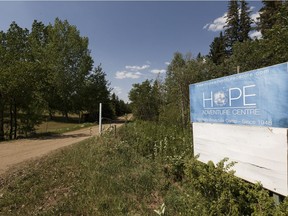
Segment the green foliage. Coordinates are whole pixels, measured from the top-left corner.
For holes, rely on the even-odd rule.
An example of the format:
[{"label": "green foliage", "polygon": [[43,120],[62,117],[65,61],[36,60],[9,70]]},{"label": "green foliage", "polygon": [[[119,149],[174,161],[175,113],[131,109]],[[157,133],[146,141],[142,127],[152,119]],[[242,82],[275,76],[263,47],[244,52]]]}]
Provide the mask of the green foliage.
[{"label": "green foliage", "polygon": [[232,50],[234,43],[238,41],[239,33],[239,25],[240,27],[239,18],[239,8],[238,1],[232,0],[230,0],[228,4],[227,21],[225,33],[226,48],[228,55],[231,55],[233,53]]},{"label": "green foliage", "polygon": [[[190,84],[202,81],[209,79],[218,77],[218,71],[216,71],[216,65],[208,59],[200,58],[193,59],[189,54],[185,57],[180,53],[175,53],[173,59],[171,63],[168,67],[166,80],[163,85],[165,90],[163,105],[161,108],[160,117],[160,121],[166,124],[172,124],[182,128],[189,128],[190,126],[189,93],[189,86]],[[173,116],[173,119],[170,118]]]},{"label": "green foliage", "polygon": [[168,160],[176,156],[180,156],[187,153],[192,151],[192,140],[190,131],[183,130],[175,126],[168,126],[152,122],[140,121],[136,121],[135,123],[127,125],[120,130],[120,136],[126,141],[132,145],[137,151],[140,155],[150,158],[156,158],[160,160]]},{"label": "green foliage", "polygon": [[114,92],[111,96],[111,102],[112,108],[116,116],[122,116],[128,113],[131,113],[130,107],[129,107],[127,103],[126,103],[122,100],[118,98],[118,97]]},{"label": "green foliage", "polygon": [[226,54],[225,39],[221,31],[219,37],[215,37],[213,41],[210,46],[209,59],[210,57],[211,61],[217,65],[219,65],[224,62],[225,58],[226,58]]},{"label": "green foliage", "polygon": [[131,102],[131,106],[134,117],[135,117],[142,120],[158,120],[160,106],[161,104],[161,97],[160,92],[159,85],[158,81],[155,81],[152,86],[152,81],[147,80],[139,84],[133,84],[133,88],[130,90],[129,94],[129,98]]},{"label": "green foliage", "polygon": [[[173,127],[169,127],[149,122],[141,122],[137,121],[122,128],[119,135],[131,148],[152,161],[156,161],[162,165],[166,179],[163,183],[161,195],[165,204],[165,215],[268,215],[285,215],[287,207],[287,199],[278,206],[275,205],[273,199],[267,190],[264,190],[260,184],[252,184],[244,181],[234,176],[233,166],[236,163],[228,162],[228,158],[224,159],[215,165],[211,161],[207,164],[198,161],[196,157],[191,156],[192,150],[191,138],[189,138],[190,131],[182,131]],[[159,205],[156,209],[160,214]]]},{"label": "green foliage", "polygon": [[277,14],[282,5],[282,0],[269,1],[265,1],[263,0],[262,3],[263,3],[263,7],[260,10],[260,16],[258,24],[258,30],[260,30],[264,38],[267,36],[267,32],[272,29],[277,20],[278,19]]},{"label": "green foliage", "polygon": [[202,163],[192,156],[190,131],[181,131],[178,127],[170,127],[150,122],[141,122],[137,121],[122,127],[117,137],[106,134],[100,138],[92,138],[68,148],[59,151],[49,157],[32,162],[1,179],[0,200],[0,215],[7,215],[141,215],[242,215],[286,215],[288,207],[288,199],[276,207],[268,191],[264,190],[259,184],[253,185],[233,176],[233,164],[224,159],[215,165],[211,161],[207,164]]},{"label": "green foliage", "polygon": [[87,75],[92,68],[93,61],[90,55],[90,51],[88,49],[88,38],[82,37],[76,27],[69,24],[67,20],[62,21],[56,18],[53,26],[51,25],[48,26],[48,43],[46,52],[50,53],[48,60],[48,71],[50,72],[48,82],[48,86],[51,91],[46,98],[50,109],[58,110],[62,112],[67,116],[69,111],[74,111],[73,108],[74,100],[80,99],[74,95],[80,94],[79,93]]},{"label": "green foliage", "polygon": [[[98,67],[94,68],[94,70],[87,76],[79,95],[78,101],[81,106],[80,111],[86,111],[89,113],[90,117],[90,121],[96,122],[99,118],[99,103],[102,103],[103,109],[102,116],[108,118],[106,117],[111,118],[111,119],[115,117],[115,114],[110,103],[110,98],[109,100],[110,94],[109,84],[106,79],[106,75],[101,66],[100,64]],[[76,94],[75,97],[77,96]]]},{"label": "green foliage", "polygon": [[242,43],[235,43],[234,48],[233,46],[234,51],[233,55],[227,61],[228,64],[233,65],[234,69],[238,64],[242,71],[250,70],[281,63],[285,62],[288,58],[286,50],[288,46],[287,42],[288,38],[287,27],[288,23],[286,18],[284,18],[288,16],[288,11],[287,2],[280,7],[278,6],[277,14],[275,11],[273,18],[275,18],[273,28],[265,30],[265,35],[263,39],[251,41],[246,41]]},{"label": "green foliage", "polygon": [[[215,165],[211,162],[204,164],[194,159],[190,125],[189,90],[190,84],[236,73],[236,67],[240,66],[241,72],[287,61],[288,35],[287,31],[288,3],[280,1],[272,3],[265,1],[259,24],[264,39],[249,40],[248,35],[251,23],[247,3],[240,0],[241,12],[239,16],[239,1],[230,1],[229,5],[227,29],[223,35],[213,40],[209,58],[199,55],[194,59],[191,54],[176,53],[167,69],[167,76],[164,82],[146,80],[141,84],[135,84],[129,95],[134,116],[139,119],[150,120],[149,122],[139,121],[126,125],[119,131],[117,140],[107,136],[96,141],[92,140],[60,154],[46,163],[40,163],[35,167],[7,183],[7,187],[0,190],[0,213],[33,214],[53,214],[124,215],[131,214],[150,215],[155,213],[172,215],[286,215],[288,207],[288,199],[276,207],[268,191],[264,190],[260,184],[254,185],[243,181],[233,175],[233,164],[224,159]],[[67,114],[71,112],[78,113],[88,111],[97,115],[98,103],[102,102],[109,112],[104,115],[112,115],[126,112],[122,102],[114,95],[110,98],[109,84],[105,78],[105,74],[100,65],[91,72],[92,62],[88,48],[88,39],[81,37],[76,27],[57,19],[53,25],[46,26],[34,21],[31,33],[12,23],[7,33],[0,32],[0,58],[3,63],[0,67],[0,140],[4,139],[4,126],[9,127],[8,136],[13,137],[17,131],[29,133],[40,120],[39,116],[47,106],[51,112],[57,110]],[[227,48],[229,57],[223,48],[223,37],[228,38]],[[27,83],[35,83],[34,87]],[[81,56],[74,55],[81,52]]]},{"label": "green foliage", "polygon": [[[268,66],[275,64],[286,62],[288,58],[286,51],[288,47],[288,33],[287,28],[288,24],[287,20],[288,14],[288,3],[280,1],[272,2],[264,1],[263,13],[267,13],[262,20],[262,25],[268,20],[270,27],[264,30],[265,34],[263,39],[250,40],[248,36],[251,29],[251,20],[249,17],[249,8],[246,1],[235,1],[231,0],[228,5],[227,26],[225,34],[215,38],[210,46],[210,53],[207,57],[200,56],[193,58],[190,53],[185,56],[179,52],[175,53],[170,65],[168,66],[166,79],[163,84],[164,94],[162,94],[163,104],[160,108],[160,114],[159,118],[160,122],[167,124],[173,124],[183,128],[189,128],[190,124],[189,95],[189,85],[195,83],[237,73],[237,67],[240,66],[240,71],[247,71]],[[271,14],[269,14],[268,10],[272,10]],[[173,115],[173,121],[170,120]]]},{"label": "green foliage", "polygon": [[35,163],[30,163],[26,169],[13,173],[10,177],[5,179],[5,186],[0,189],[0,215],[6,215],[103,215],[152,215],[155,207],[161,204],[162,201],[158,194],[161,189],[161,185],[164,180],[164,175],[161,175],[161,166],[139,155],[127,142],[116,140],[108,135],[102,138],[93,138],[67,149],[63,150],[48,158],[39,160]]},{"label": "green foliage", "polygon": [[250,39],[249,37],[249,33],[251,29],[252,20],[251,19],[249,15],[250,14],[250,10],[248,6],[248,3],[244,0],[239,1],[237,0],[230,0],[228,4],[227,20],[226,25],[225,34],[226,48],[226,52],[230,57],[233,53],[233,47],[236,42],[242,42]]},{"label": "green foliage", "polygon": [[23,29],[13,21],[6,33],[2,31],[0,33],[0,58],[1,62],[0,71],[0,140],[8,139],[14,139],[18,136],[26,136],[35,131],[34,127],[41,122],[44,110],[49,111],[50,117],[57,111],[63,113],[68,121],[68,113],[75,113],[80,114],[84,112],[91,112],[94,116],[98,109],[99,103],[102,102],[105,112],[105,117],[113,118],[115,115],[111,105],[109,84],[105,78],[105,74],[100,65],[92,71],[93,62],[88,47],[88,38],[81,36],[79,31],[76,26],[70,25],[67,20],[62,21],[57,17],[53,23],[46,26],[42,23],[35,20],[33,23],[31,33],[27,29]]},{"label": "green foliage", "polygon": [[241,42],[242,42],[246,41],[250,39],[249,34],[252,28],[251,26],[252,22],[251,18],[250,17],[250,7],[249,9],[248,4],[245,0],[241,0],[240,3],[240,10],[239,25],[238,41]]}]

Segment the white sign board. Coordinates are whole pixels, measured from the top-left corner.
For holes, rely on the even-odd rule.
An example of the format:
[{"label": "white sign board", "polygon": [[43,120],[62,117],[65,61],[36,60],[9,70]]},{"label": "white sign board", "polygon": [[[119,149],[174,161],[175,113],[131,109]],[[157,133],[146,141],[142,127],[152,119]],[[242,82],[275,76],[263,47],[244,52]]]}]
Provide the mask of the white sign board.
[{"label": "white sign board", "polygon": [[234,161],[237,162],[232,169],[236,171],[235,175],[252,183],[261,182],[264,188],[268,189],[276,193],[286,196],[288,195],[287,182],[287,130],[282,128],[270,128],[232,125],[205,123],[193,123],[194,155],[199,154],[199,160],[205,163],[212,160],[215,164],[226,157],[228,157],[230,162]]}]

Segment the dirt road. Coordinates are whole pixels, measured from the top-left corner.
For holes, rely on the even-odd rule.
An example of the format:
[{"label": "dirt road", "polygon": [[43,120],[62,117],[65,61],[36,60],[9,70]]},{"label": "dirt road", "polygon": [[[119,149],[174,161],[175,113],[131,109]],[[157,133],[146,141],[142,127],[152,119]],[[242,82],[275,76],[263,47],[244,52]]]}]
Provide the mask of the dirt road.
[{"label": "dirt road", "polygon": [[[74,131],[65,133],[65,134],[54,136],[29,139],[25,139],[17,140],[9,142],[4,142],[0,143],[0,174],[2,174],[6,171],[12,166],[25,161],[31,159],[45,155],[56,149],[76,143],[86,139],[92,136],[98,135],[99,131],[99,126],[94,126]],[[108,129],[109,125],[104,125],[103,126]],[[116,124],[118,128],[122,124],[117,124]]]}]

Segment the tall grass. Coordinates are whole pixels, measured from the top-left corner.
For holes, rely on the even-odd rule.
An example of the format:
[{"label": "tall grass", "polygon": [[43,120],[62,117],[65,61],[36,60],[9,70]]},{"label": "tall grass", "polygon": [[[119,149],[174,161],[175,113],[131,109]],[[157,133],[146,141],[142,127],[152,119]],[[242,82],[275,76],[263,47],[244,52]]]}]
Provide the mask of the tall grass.
[{"label": "tall grass", "polygon": [[162,199],[158,194],[165,179],[165,176],[161,174],[161,166],[146,158],[141,156],[125,141],[115,140],[113,136],[107,136],[100,138],[94,138],[61,150],[53,155],[34,162],[29,163],[23,170],[18,170],[3,178],[0,193],[0,215],[59,215],[63,214],[70,215],[147,215],[153,214],[153,210],[162,204]]},{"label": "tall grass", "polygon": [[253,185],[236,178],[230,169],[233,164],[224,165],[224,160],[215,165],[211,162],[206,165],[197,161],[192,155],[192,147],[191,132],[174,127],[169,127],[149,122],[135,122],[122,127],[116,137],[112,134],[106,134],[99,138],[92,138],[88,140],[63,149],[52,155],[30,163],[23,168],[7,174],[0,181],[0,215],[174,215],[286,215],[288,208],[288,201],[284,200],[282,204],[276,206],[268,191],[264,190],[260,185]]},{"label": "tall grass", "polygon": [[192,131],[184,130],[179,128],[175,126],[167,126],[152,122],[137,121],[132,124],[127,125],[121,129],[119,134],[121,138],[130,144],[132,148],[136,149],[139,154],[146,157],[155,158],[159,157],[163,159],[167,159],[167,157],[173,157],[182,155],[187,154],[191,155],[193,150],[192,141]]}]

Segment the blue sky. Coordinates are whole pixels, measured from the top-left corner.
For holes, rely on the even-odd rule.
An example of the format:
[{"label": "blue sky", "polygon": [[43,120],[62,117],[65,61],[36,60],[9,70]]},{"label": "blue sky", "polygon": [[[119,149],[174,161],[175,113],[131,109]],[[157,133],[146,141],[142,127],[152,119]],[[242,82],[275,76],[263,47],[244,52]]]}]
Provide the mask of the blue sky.
[{"label": "blue sky", "polygon": [[[53,23],[57,16],[62,20],[67,20],[71,25],[75,25],[80,32],[81,36],[85,36],[89,38],[89,47],[94,62],[94,66],[101,64],[113,89],[121,99],[128,101],[128,93],[131,88],[133,83],[140,83],[147,79],[155,79],[159,73],[163,79],[167,66],[172,59],[175,52],[180,52],[184,54],[190,52],[194,57],[200,52],[205,55],[209,53],[209,46],[213,40],[223,28],[225,21],[224,15],[227,10],[227,1],[157,1],[53,1],[47,2],[41,1],[0,1],[0,30],[6,31],[14,20],[20,27],[30,29],[34,19],[41,21],[45,24]],[[249,6],[252,7],[251,15],[255,17],[262,4],[258,1],[249,2]]]}]

